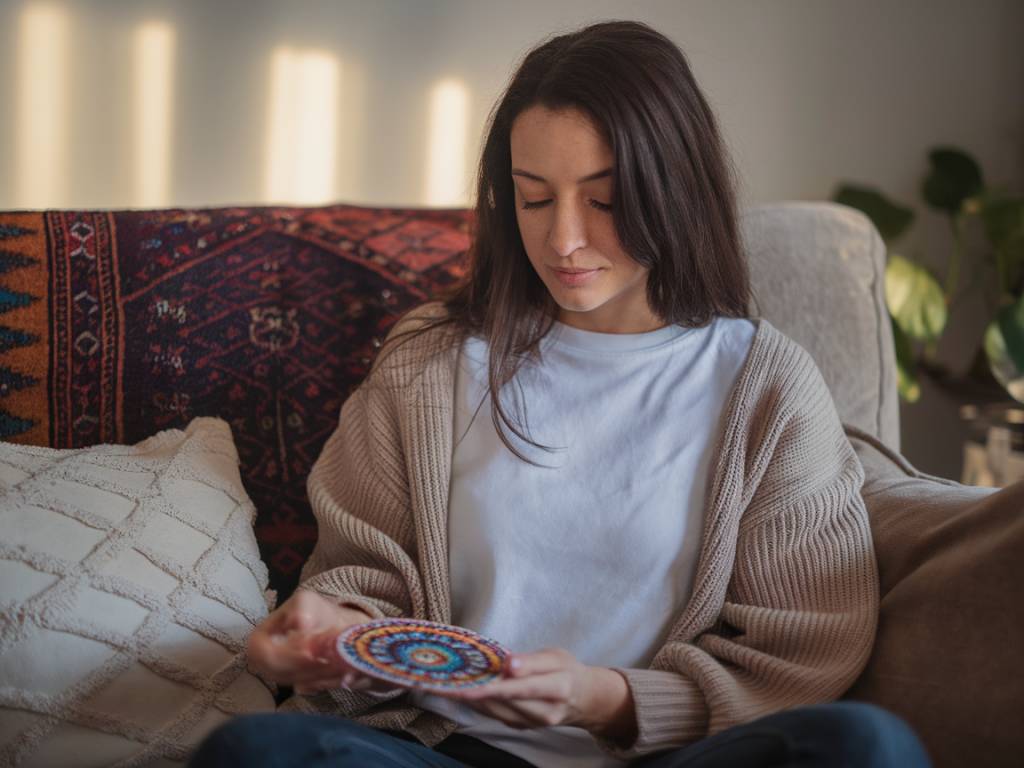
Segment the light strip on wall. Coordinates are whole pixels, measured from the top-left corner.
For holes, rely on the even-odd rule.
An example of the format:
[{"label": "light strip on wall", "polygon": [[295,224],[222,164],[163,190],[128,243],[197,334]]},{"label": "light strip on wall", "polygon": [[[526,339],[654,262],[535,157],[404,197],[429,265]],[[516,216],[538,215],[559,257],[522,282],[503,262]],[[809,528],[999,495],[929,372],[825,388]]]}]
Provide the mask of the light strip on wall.
[{"label": "light strip on wall", "polygon": [[134,34],[133,48],[134,170],[134,204],[141,207],[163,207],[169,204],[170,181],[175,31],[169,24],[162,22],[149,22],[139,27]]},{"label": "light strip on wall", "polygon": [[467,195],[466,162],[466,148],[468,128],[469,92],[464,82],[453,77],[439,82],[431,89],[429,97],[429,117],[427,170],[425,196],[427,206],[460,207],[466,205]]},{"label": "light strip on wall", "polygon": [[32,3],[25,8],[19,20],[16,61],[15,132],[15,206],[26,208],[48,208],[67,207],[68,199],[67,105],[70,95],[68,86],[67,63],[69,40],[67,11],[57,6],[44,3]]},{"label": "light strip on wall", "polygon": [[341,64],[333,55],[316,50],[279,47],[272,52],[264,184],[264,199],[267,203],[322,204],[331,201],[335,193],[337,115],[341,76]]}]

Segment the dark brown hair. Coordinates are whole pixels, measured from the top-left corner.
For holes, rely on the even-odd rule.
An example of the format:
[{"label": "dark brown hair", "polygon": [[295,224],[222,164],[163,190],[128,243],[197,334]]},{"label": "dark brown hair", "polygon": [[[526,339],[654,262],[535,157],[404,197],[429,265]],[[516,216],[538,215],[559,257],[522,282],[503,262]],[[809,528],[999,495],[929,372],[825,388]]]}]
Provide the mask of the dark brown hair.
[{"label": "dark brown hair", "polygon": [[511,171],[510,131],[516,116],[536,104],[553,111],[573,109],[586,114],[602,134],[614,157],[612,215],[619,242],[634,261],[650,269],[646,289],[650,309],[666,323],[697,327],[706,325],[716,316],[747,317],[749,278],[738,230],[733,170],[714,116],[677,44],[647,25],[636,21],[605,21],[548,39],[527,53],[489,117],[478,173],[474,223],[467,276],[439,299],[447,311],[443,317],[393,335],[384,348],[393,349],[392,343],[449,324],[458,342],[473,334],[489,341],[489,379],[492,419],[500,439],[520,460],[529,461],[507,440],[498,419],[518,436],[536,447],[508,418],[496,394],[510,381],[525,359],[538,356],[538,345],[558,317],[558,306],[528,260],[518,229]]}]

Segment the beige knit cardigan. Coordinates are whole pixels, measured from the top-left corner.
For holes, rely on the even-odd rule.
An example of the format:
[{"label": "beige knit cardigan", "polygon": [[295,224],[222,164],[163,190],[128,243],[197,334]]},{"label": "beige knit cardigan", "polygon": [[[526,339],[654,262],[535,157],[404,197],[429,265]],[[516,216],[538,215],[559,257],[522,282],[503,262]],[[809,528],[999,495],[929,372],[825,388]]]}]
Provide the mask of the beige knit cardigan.
[{"label": "beige knit cardigan", "polygon": [[[878,578],[867,513],[860,494],[864,471],[846,436],[824,380],[807,352],[763,319],[755,319],[757,327],[749,354],[728,399],[706,502],[704,529],[692,596],[647,669],[617,668],[629,681],[639,732],[632,745],[594,739],[606,753],[626,760],[677,747],[777,710],[839,698],[866,665],[878,622]],[[447,538],[447,511],[452,450],[454,380],[459,346],[447,325],[397,346],[384,362],[378,357],[369,375],[342,406],[338,425],[312,470],[307,486],[319,529],[319,540],[301,575],[303,588],[361,607],[374,617],[405,616],[451,623]],[[457,729],[454,721],[412,705],[405,690],[374,694],[340,689],[286,700],[280,710],[331,712],[376,728],[406,730],[431,748]],[[385,349],[395,334],[445,310],[436,301],[407,314],[389,334]]]}]

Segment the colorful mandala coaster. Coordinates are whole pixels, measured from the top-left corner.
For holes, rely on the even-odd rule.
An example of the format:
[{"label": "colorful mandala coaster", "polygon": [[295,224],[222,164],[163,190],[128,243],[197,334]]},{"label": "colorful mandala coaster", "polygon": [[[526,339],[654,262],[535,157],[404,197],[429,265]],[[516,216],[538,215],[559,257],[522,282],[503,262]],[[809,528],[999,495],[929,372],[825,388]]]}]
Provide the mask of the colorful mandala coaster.
[{"label": "colorful mandala coaster", "polygon": [[509,652],[499,644],[466,628],[422,620],[403,618],[383,618],[350,627],[337,638],[336,647],[342,658],[366,675],[390,682],[397,686],[428,691],[444,691],[479,686],[501,677]]}]

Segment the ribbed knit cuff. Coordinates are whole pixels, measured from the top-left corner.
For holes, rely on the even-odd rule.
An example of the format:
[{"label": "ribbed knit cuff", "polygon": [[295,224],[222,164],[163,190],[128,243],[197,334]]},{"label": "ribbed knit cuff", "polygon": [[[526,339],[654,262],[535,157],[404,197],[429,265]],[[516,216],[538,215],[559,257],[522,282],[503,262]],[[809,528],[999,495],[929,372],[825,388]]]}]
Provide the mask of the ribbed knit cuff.
[{"label": "ribbed knit cuff", "polygon": [[390,615],[381,609],[380,606],[372,602],[368,598],[356,596],[350,596],[342,598],[334,598],[337,604],[344,607],[354,607],[359,609],[370,615],[371,620],[389,617]]},{"label": "ribbed knit cuff", "polygon": [[299,588],[308,589],[339,605],[349,604],[366,612],[374,619],[396,617],[401,615],[401,609],[385,601],[350,592],[342,592],[332,589],[332,584],[328,581],[315,576],[302,583]]},{"label": "ribbed knit cuff", "polygon": [[708,711],[702,692],[692,681],[678,673],[658,670],[613,668],[625,677],[632,695],[638,729],[637,737],[632,744],[625,746],[599,736],[594,736],[595,743],[606,753],[616,758],[629,760],[654,752],[680,747],[704,737],[707,733]]}]

